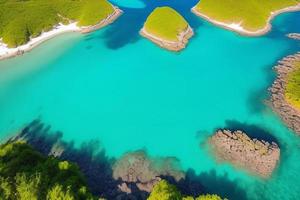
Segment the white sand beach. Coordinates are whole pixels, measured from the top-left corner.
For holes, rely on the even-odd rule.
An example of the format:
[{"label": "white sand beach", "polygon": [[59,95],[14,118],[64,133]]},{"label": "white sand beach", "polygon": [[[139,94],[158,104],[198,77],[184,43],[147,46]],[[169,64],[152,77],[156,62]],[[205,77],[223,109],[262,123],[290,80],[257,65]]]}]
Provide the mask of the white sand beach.
[{"label": "white sand beach", "polygon": [[51,30],[47,32],[43,32],[42,34],[37,37],[33,38],[27,43],[23,45],[19,46],[15,48],[8,48],[7,45],[2,42],[0,42],[0,60],[3,59],[16,56],[24,53],[25,52],[29,51],[43,42],[52,38],[60,34],[68,32],[77,32],[81,30],[76,24],[78,23],[73,23],[66,25],[60,24]]},{"label": "white sand beach", "polygon": [[88,33],[94,31],[103,27],[111,23],[117,19],[122,13],[123,12],[119,8],[114,6],[115,11],[105,19],[93,26],[81,27],[77,26],[77,22],[74,22],[67,25],[61,24],[61,23],[56,26],[51,30],[46,32],[44,32],[37,37],[33,38],[27,43],[23,45],[19,46],[15,48],[9,48],[5,43],[4,44],[0,38],[0,60],[1,60],[21,55],[26,52],[30,51],[35,47],[48,40],[58,35],[69,32],[75,32]]}]

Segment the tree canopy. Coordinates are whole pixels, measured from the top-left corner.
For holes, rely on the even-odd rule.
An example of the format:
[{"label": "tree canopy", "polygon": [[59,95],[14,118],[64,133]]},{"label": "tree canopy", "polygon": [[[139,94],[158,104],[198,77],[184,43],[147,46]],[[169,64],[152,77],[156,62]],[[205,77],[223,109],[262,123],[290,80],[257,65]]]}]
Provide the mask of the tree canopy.
[{"label": "tree canopy", "polygon": [[95,199],[89,191],[88,191],[84,177],[76,164],[66,161],[61,161],[53,157],[49,157],[42,155],[24,142],[14,142],[1,145],[0,150],[0,200],[45,200],[43,199],[52,200],[71,200],[80,199],[78,200]]},{"label": "tree canopy", "polygon": [[222,200],[222,198],[217,195],[213,194],[212,196],[211,194],[201,195],[195,198],[191,196],[183,196],[180,191],[176,188],[176,186],[169,183],[165,180],[162,180],[156,184],[153,189],[148,199],[149,200]]}]

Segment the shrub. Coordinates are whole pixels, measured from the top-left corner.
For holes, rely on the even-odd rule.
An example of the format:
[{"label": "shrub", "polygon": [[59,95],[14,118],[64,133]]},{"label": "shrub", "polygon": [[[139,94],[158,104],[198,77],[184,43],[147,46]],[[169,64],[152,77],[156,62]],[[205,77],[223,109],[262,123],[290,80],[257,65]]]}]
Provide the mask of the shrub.
[{"label": "shrub", "polygon": [[176,186],[173,185],[168,183],[167,181],[163,180],[160,181],[160,182],[155,185],[148,199],[149,200],[181,200],[182,198],[181,194],[180,193],[176,187]]}]

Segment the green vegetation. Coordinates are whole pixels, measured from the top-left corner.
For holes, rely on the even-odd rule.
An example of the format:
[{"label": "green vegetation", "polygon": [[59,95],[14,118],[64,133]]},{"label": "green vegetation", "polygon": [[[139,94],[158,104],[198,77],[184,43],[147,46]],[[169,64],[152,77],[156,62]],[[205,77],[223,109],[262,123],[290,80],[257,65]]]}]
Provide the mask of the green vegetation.
[{"label": "green vegetation", "polygon": [[[12,142],[0,145],[0,200],[97,200],[88,190],[84,178],[77,165],[67,161],[62,161],[50,156],[45,156],[35,150],[30,146],[24,142],[19,141],[17,142]],[[148,199],[149,200],[222,200],[218,195],[201,195],[195,198],[190,196],[183,196],[179,190],[173,185],[164,180],[162,180],[155,185]]]},{"label": "green vegetation", "polygon": [[245,1],[235,0],[201,0],[196,6],[196,10],[214,20],[220,21],[226,23],[241,23],[242,27],[249,31],[255,31],[260,29],[266,26],[269,17],[271,12],[291,6],[297,5],[300,1],[298,0],[249,0]]},{"label": "green vegetation", "polygon": [[200,196],[195,198],[190,196],[184,197],[176,187],[176,186],[173,185],[169,183],[165,180],[161,180],[160,182],[155,185],[148,199],[149,200],[222,200],[222,198],[217,195],[209,195],[211,194],[204,195],[200,195]]},{"label": "green vegetation", "polygon": [[287,81],[285,93],[285,97],[286,99],[291,105],[300,110],[300,61],[295,61],[294,64],[295,68],[292,72],[288,74],[287,79]]},{"label": "green vegetation", "polygon": [[155,35],[157,37],[170,41],[178,41],[178,35],[185,30],[186,30],[189,25],[183,17],[173,9],[169,7],[158,7],[149,15],[144,25],[145,30],[151,34]]},{"label": "green vegetation", "polygon": [[86,183],[83,176],[76,165],[67,161],[59,161],[58,159],[51,157],[47,157],[32,149],[30,146],[23,142],[16,142],[5,144],[0,146],[0,200],[9,200],[13,199],[20,200],[71,200],[80,199],[78,200],[95,199],[89,192],[86,186]]},{"label": "green vegetation", "polygon": [[44,31],[52,29],[53,27],[61,22],[66,24],[76,20],[80,26],[95,25],[108,16],[113,13],[114,10],[112,5],[106,0],[29,0],[0,0],[0,38],[10,47],[15,47],[24,44],[30,40],[30,37],[36,37]]}]

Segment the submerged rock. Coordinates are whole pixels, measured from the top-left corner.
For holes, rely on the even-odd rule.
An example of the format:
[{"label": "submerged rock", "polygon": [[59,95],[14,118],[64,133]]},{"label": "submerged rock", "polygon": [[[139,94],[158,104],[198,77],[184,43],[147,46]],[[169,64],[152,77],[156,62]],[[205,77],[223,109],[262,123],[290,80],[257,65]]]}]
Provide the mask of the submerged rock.
[{"label": "submerged rock", "polygon": [[160,176],[170,176],[177,180],[184,178],[184,173],[177,168],[177,164],[175,159],[167,157],[168,158],[162,158],[154,159],[150,158],[144,151],[138,151],[134,152],[128,153],[123,156],[114,164],[113,169],[113,177],[117,180],[122,180],[118,188],[124,192],[129,193],[134,192],[134,187],[141,191],[150,192],[155,184],[161,180]]},{"label": "submerged rock", "polygon": [[286,35],[288,37],[292,39],[299,40],[300,40],[300,33],[290,33]]},{"label": "submerged rock", "polygon": [[227,130],[218,130],[210,139],[209,141],[212,146],[213,151],[217,158],[221,161],[226,161],[231,163],[237,167],[246,169],[252,173],[256,174],[264,178],[269,177],[279,161],[280,154],[280,150],[277,144],[273,142],[271,144],[268,142],[262,140],[252,139],[245,133],[241,131],[236,131],[232,132]]}]

